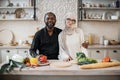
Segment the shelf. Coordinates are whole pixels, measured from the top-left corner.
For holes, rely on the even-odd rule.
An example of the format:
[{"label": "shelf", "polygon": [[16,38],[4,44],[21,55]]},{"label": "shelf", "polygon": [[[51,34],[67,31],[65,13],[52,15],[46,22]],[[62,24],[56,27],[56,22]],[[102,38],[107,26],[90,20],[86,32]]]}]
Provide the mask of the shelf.
[{"label": "shelf", "polygon": [[[104,1],[92,0],[79,0],[78,5],[78,16],[80,21],[98,21],[105,22],[103,21],[109,22],[113,21],[114,22],[120,21],[120,13],[119,10],[120,12],[120,7],[115,4],[112,3],[117,1],[113,0],[115,1],[111,1],[107,0],[107,1],[102,0]],[[111,17],[114,16],[115,16],[115,19]],[[107,20],[102,20],[102,19],[106,19]]]},{"label": "shelf", "polygon": [[32,9],[35,7],[29,6],[27,7],[0,7],[0,9],[14,9],[19,8],[23,8],[30,9],[28,8]]},{"label": "shelf", "polygon": [[[108,7],[93,7],[87,8],[89,7],[84,7],[81,9],[89,9],[93,10],[91,9],[95,10],[93,9],[98,10],[96,9],[101,10],[120,10],[120,8]],[[80,6],[79,8],[81,8]]]},{"label": "shelf", "polygon": [[35,20],[32,18],[30,19],[0,19],[0,21],[16,21],[14,20],[19,21],[23,21],[27,20],[31,21]]},{"label": "shelf", "polygon": [[[81,21],[102,21],[100,22],[106,21],[107,22],[111,21],[114,22],[112,21],[116,22],[120,21],[120,20],[107,20],[95,19],[84,19]],[[79,20],[80,20],[80,19],[79,18]]]},{"label": "shelf", "polygon": [[[5,20],[9,21],[7,20],[11,21],[9,20],[13,21],[17,20],[21,21],[24,20],[22,21],[29,20],[36,20],[36,10],[39,8],[36,8],[36,0],[26,0],[20,1],[22,0],[12,1],[12,4],[10,4],[11,3],[8,1],[6,0],[5,2],[5,0],[1,0],[0,3],[0,21],[7,21]],[[26,15],[26,13],[28,17],[22,17],[25,16]],[[9,3],[8,5],[7,3],[9,2]],[[11,14],[13,15],[8,15]],[[31,17],[32,16],[34,17]]]}]

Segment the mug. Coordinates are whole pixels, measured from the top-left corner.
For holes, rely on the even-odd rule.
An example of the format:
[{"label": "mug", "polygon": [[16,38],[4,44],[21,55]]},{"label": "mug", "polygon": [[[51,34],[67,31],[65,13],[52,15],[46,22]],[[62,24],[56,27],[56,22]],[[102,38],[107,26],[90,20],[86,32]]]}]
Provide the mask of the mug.
[{"label": "mug", "polygon": [[21,45],[22,45],[23,41],[21,40],[19,40],[18,44]]},{"label": "mug", "polygon": [[106,47],[109,43],[109,40],[104,40],[104,44]]}]

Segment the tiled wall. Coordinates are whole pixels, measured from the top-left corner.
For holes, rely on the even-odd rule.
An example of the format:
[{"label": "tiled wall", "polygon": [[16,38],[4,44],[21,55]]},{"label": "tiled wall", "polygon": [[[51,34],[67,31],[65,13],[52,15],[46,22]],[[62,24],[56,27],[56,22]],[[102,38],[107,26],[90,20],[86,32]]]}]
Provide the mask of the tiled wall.
[{"label": "tiled wall", "polygon": [[[55,13],[57,17],[57,21],[56,26],[62,29],[64,28],[64,20],[66,13],[72,12],[77,18],[77,0],[38,0],[38,4],[37,2],[38,7],[37,12],[38,10],[37,17],[38,17],[38,21],[0,21],[0,29],[8,29],[13,31],[15,35],[17,41],[21,40],[25,41],[26,39],[30,41],[30,43],[32,39],[27,36],[34,34],[36,32],[36,28],[38,27],[40,28],[44,27],[44,22],[43,18],[45,13],[49,12],[53,12]],[[104,36],[108,39],[113,39],[118,40],[118,34],[120,37],[120,22],[79,22],[79,26],[77,27],[81,27],[84,31],[85,35],[86,38],[88,33],[91,33],[95,35],[95,41],[94,41],[95,43],[99,42],[99,36],[105,35]],[[5,32],[1,32],[3,33],[0,33],[0,42],[10,42],[11,38],[10,36],[11,36],[9,32],[8,31],[6,35]]]}]

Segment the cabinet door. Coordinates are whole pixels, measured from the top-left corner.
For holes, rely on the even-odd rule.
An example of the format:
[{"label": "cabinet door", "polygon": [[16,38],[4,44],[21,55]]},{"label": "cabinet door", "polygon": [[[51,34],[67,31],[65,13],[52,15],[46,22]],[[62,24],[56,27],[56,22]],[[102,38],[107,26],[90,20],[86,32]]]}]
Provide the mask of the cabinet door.
[{"label": "cabinet door", "polygon": [[100,59],[101,60],[104,56],[104,50],[94,49],[96,50],[90,50],[90,56],[91,58]]},{"label": "cabinet door", "polygon": [[111,57],[111,59],[120,61],[120,50],[114,49],[113,50],[109,50],[108,52],[110,57]]},{"label": "cabinet door", "polygon": [[5,49],[1,50],[1,62],[7,61],[7,60],[11,59],[13,55],[17,53],[17,50],[15,49]]},{"label": "cabinet door", "polygon": [[17,52],[18,50],[18,54],[25,58],[26,57],[31,57],[29,51],[29,49],[18,49]]}]

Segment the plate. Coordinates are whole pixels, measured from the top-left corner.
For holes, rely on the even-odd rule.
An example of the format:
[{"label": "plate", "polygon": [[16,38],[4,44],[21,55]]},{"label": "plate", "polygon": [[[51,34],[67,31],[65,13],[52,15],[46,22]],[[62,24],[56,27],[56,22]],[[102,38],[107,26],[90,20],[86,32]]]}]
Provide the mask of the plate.
[{"label": "plate", "polygon": [[17,18],[24,18],[25,16],[25,10],[23,8],[19,8],[15,10],[16,19]]},{"label": "plate", "polygon": [[51,64],[48,62],[44,63],[40,63],[37,65],[41,66],[45,66]]}]

